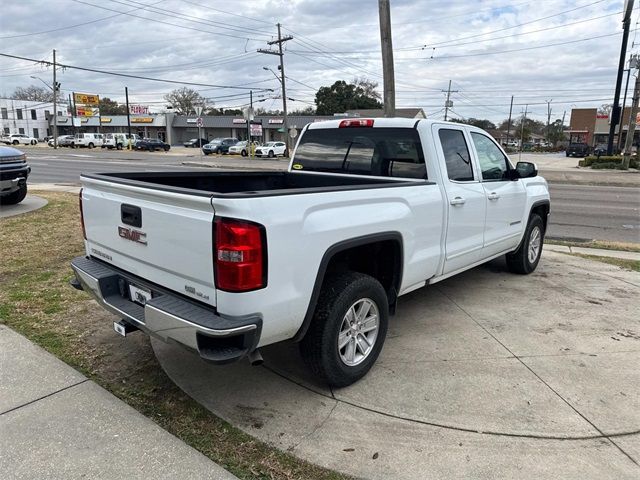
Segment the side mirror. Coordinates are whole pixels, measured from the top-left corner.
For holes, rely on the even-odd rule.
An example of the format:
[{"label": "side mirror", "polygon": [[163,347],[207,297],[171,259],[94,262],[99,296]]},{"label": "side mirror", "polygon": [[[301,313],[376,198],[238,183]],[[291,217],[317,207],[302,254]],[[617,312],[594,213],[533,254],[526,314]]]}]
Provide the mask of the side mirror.
[{"label": "side mirror", "polygon": [[518,173],[520,178],[530,178],[538,176],[538,170],[536,164],[529,162],[518,162],[515,169]]}]

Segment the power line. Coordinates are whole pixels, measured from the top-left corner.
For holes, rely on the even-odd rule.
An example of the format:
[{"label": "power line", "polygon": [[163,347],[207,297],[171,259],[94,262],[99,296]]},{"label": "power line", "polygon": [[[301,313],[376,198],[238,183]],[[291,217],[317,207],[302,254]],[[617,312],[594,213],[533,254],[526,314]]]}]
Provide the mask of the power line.
[{"label": "power line", "polygon": [[[0,37],[0,39],[6,39],[19,38],[38,35],[66,30],[97,23],[117,17],[122,15],[126,15],[132,12],[139,10],[138,8],[132,10],[124,12],[117,13],[117,14],[81,23],[48,30],[17,35],[5,36]],[[156,2],[148,5],[156,5],[167,0],[161,0]]]},{"label": "power line", "polygon": [[[179,28],[207,33],[209,34],[221,36],[246,40],[263,41],[265,39],[259,39],[246,36],[241,36],[211,31],[212,30],[204,30],[199,28],[167,22],[161,20],[128,13],[127,16],[138,18],[144,20]],[[117,10],[110,8],[90,3],[80,0],[70,0],[72,1],[108,11],[117,12]]]},{"label": "power line", "polygon": [[[60,68],[67,69],[73,69],[115,76],[152,81],[184,85],[200,86],[230,89],[252,90],[248,87],[220,85],[181,81],[134,75],[89,68],[57,63]],[[31,58],[1,53],[0,56],[10,58],[34,62],[35,63],[47,65],[52,65],[52,62],[33,59]],[[261,91],[273,91],[272,89],[268,89],[260,88]]]}]

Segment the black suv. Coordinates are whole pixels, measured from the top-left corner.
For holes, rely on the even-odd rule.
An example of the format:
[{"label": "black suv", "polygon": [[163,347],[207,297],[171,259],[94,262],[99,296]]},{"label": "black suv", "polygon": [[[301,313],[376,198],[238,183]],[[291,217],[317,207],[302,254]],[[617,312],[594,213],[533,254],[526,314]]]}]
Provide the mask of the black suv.
[{"label": "black suv", "polygon": [[25,153],[17,149],[10,147],[0,147],[0,204],[9,205],[20,203],[27,196],[27,179],[31,169],[27,164]]},{"label": "black suv", "polygon": [[589,146],[585,143],[571,143],[566,150],[566,157],[574,156],[577,157],[585,157],[589,155],[590,150]]}]

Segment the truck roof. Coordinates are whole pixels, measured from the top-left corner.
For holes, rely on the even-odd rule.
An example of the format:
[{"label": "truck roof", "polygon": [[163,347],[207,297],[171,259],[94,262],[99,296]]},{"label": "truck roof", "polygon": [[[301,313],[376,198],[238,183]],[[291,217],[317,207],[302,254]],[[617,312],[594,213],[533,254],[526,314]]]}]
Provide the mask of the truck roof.
[{"label": "truck roof", "polygon": [[388,128],[413,128],[418,124],[416,123],[431,125],[436,123],[439,124],[449,124],[457,126],[464,126],[473,128],[472,126],[453,122],[446,122],[442,120],[432,119],[412,119],[395,117],[391,118],[383,118],[378,117],[374,118],[362,117],[340,117],[330,120],[323,120],[309,124],[309,129],[324,129],[339,128],[340,123],[346,120],[373,120],[373,127]]}]

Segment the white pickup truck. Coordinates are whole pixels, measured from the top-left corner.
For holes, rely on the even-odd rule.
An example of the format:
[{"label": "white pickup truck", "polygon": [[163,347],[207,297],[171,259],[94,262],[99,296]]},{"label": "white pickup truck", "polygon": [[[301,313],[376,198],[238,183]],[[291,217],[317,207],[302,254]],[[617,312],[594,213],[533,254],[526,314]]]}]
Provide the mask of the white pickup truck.
[{"label": "white pickup truck", "polygon": [[303,358],[314,373],[333,386],[345,386],[363,377],[375,362],[383,346],[390,315],[395,312],[399,296],[437,282],[504,254],[511,271],[525,275],[533,271],[539,262],[550,206],[548,187],[533,163],[521,162],[513,167],[505,153],[487,133],[475,127],[438,121],[378,118],[331,120],[305,126],[287,172],[160,172],[83,174],[80,202],[87,255],[73,260],[74,286],[92,294],[103,307],[124,319],[113,324],[121,335],[138,329],[168,342],[174,342],[193,350],[206,360],[220,365],[248,357],[252,363],[261,363],[260,347],[288,340],[298,341]]}]

